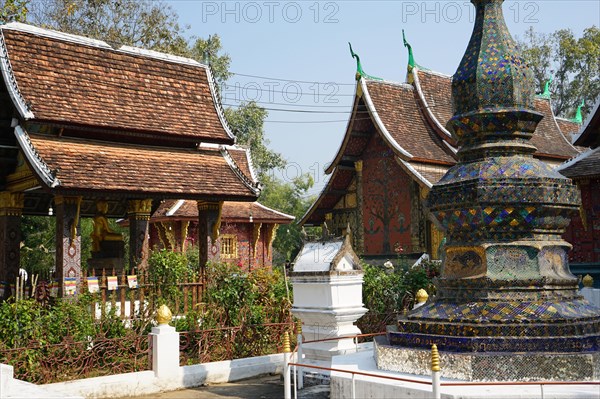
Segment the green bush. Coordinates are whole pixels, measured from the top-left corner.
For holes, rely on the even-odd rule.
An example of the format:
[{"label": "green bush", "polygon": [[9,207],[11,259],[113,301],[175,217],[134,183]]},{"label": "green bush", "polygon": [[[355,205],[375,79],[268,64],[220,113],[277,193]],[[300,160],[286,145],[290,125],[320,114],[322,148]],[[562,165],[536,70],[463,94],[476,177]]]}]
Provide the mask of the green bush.
[{"label": "green bush", "polygon": [[180,302],[183,298],[183,293],[178,285],[188,279],[194,279],[196,276],[195,268],[189,264],[188,259],[184,254],[163,249],[158,251],[152,251],[148,260],[148,272],[149,282],[153,288],[154,292],[152,293],[160,303],[158,304],[166,303],[172,307],[176,302]]}]

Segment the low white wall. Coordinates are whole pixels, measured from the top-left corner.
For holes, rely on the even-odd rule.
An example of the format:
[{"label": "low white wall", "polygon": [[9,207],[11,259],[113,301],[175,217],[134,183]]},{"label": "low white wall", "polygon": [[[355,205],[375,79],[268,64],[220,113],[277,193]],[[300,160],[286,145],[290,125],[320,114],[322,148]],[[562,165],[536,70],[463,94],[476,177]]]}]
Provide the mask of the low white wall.
[{"label": "low white wall", "polygon": [[216,362],[180,367],[178,371],[168,378],[156,378],[154,371],[147,371],[106,376],[42,385],[41,387],[87,398],[106,398],[145,395],[194,387],[210,383],[220,383],[231,382],[254,377],[265,374],[282,373],[283,367],[283,354],[271,355],[227,361]]}]

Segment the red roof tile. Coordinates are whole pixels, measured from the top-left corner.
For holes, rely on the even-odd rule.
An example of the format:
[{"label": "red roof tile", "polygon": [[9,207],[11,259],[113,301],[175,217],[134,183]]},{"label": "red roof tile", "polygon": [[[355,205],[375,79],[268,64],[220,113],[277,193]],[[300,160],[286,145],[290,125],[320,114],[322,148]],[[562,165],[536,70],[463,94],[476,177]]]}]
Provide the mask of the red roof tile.
[{"label": "red roof tile", "polygon": [[375,81],[367,81],[368,93],[379,116],[388,131],[397,144],[416,158],[452,164],[456,162],[452,156],[443,148],[444,145],[435,132],[426,123],[423,116],[416,103],[414,88],[406,84],[397,84]]},{"label": "red roof tile", "polygon": [[21,24],[11,23],[1,28],[8,56],[17,85],[35,120],[65,125],[88,126],[122,132],[150,132],[164,137],[228,144],[233,144],[233,138],[224,125],[215,104],[211,90],[212,80],[207,67],[191,60],[130,48],[113,49],[105,43],[84,38],[35,28]]},{"label": "red roof tile", "polygon": [[[558,158],[567,159],[577,155],[578,151],[571,145],[568,138],[563,135],[557,124],[551,108],[549,100],[540,98],[535,98],[535,110],[543,114],[544,117],[537,127],[536,131],[531,140],[531,142],[538,150],[536,154],[541,157]],[[442,126],[445,126],[448,120],[453,116],[451,96],[451,89],[452,77],[442,75],[432,72],[419,70],[418,73],[419,80],[423,94],[429,105],[431,110]]]},{"label": "red roof tile", "polygon": [[[50,170],[54,171],[60,183],[55,190],[113,193],[126,193],[133,196],[150,196],[157,198],[222,199],[254,200],[257,196],[256,192],[247,186],[222,155],[218,148],[205,148],[198,150],[155,147],[103,142],[83,139],[63,137],[59,138],[41,135],[30,135],[33,150],[37,152]],[[240,166],[242,170],[248,166]]]}]

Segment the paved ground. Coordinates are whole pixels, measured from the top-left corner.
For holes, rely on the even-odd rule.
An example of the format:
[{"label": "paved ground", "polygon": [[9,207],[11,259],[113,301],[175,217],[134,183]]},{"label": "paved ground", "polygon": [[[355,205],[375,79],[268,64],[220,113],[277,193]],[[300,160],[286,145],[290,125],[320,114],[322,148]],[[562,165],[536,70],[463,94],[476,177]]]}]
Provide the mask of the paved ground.
[{"label": "paved ground", "polygon": [[[136,397],[136,399],[221,399],[225,398],[232,399],[282,399],[284,394],[283,387],[283,382],[280,375],[274,375],[255,378],[234,383],[220,384],[163,393]],[[307,399],[329,399],[329,386],[315,386],[302,389],[299,393],[298,398]]]}]

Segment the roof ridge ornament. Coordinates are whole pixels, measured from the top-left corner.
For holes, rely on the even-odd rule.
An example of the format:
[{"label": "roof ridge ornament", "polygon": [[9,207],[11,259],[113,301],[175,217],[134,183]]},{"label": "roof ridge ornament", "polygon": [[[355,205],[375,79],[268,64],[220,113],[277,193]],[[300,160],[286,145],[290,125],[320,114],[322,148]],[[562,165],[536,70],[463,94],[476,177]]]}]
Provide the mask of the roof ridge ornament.
[{"label": "roof ridge ornament", "polygon": [[405,46],[408,50],[408,64],[407,68],[410,73],[416,66],[418,69],[425,70],[429,70],[429,69],[422,66],[415,61],[414,54],[412,47],[408,41],[407,42],[406,37],[404,29],[402,29],[402,33],[404,48]]},{"label": "roof ridge ornament", "polygon": [[585,99],[583,99],[581,103],[577,108],[575,117],[571,120],[571,121],[580,125],[583,123],[582,109],[585,104]]},{"label": "roof ridge ornament", "polygon": [[361,79],[362,77],[373,80],[383,81],[383,79],[366,74],[363,69],[362,66],[359,55],[353,52],[352,46],[350,42],[348,42],[350,51],[352,57],[356,59],[357,69],[355,76],[355,77],[357,81]]},{"label": "roof ridge ornament", "polygon": [[539,97],[550,99],[551,97],[550,86],[553,81],[554,78],[552,74],[551,73],[550,77],[545,83],[543,92]]}]

